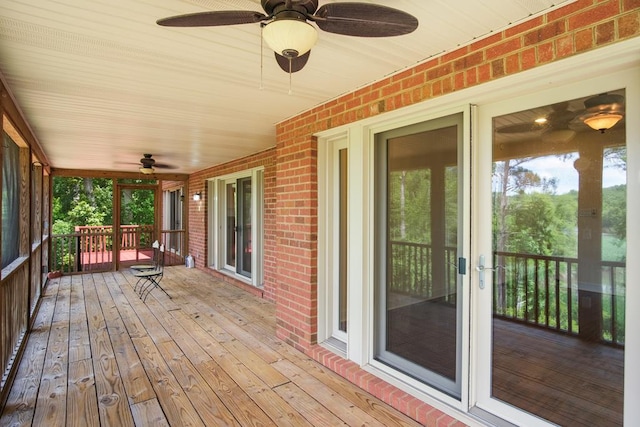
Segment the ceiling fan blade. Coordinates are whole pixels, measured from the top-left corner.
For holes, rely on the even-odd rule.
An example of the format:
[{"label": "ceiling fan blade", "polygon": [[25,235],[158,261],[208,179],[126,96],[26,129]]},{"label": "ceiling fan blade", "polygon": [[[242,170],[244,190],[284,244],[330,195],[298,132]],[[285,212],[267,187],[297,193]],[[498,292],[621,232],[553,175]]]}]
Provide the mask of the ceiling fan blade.
[{"label": "ceiling fan blade", "polygon": [[250,11],[209,11],[205,12],[178,15],[161,19],[155,22],[160,26],[179,27],[221,26],[261,22],[270,18],[260,12]]},{"label": "ceiling fan blade", "polygon": [[403,11],[385,6],[366,3],[352,3],[340,2],[323,5],[314,16],[310,17],[322,30],[333,33],[351,36],[370,37],[383,37],[403,35],[413,32],[418,26],[418,19]]},{"label": "ceiling fan blade", "polygon": [[625,107],[625,98],[621,95],[604,93],[591,97],[583,102],[588,113],[601,112],[617,112],[624,111]]},{"label": "ceiling fan blade", "polygon": [[546,126],[542,124],[532,123],[518,123],[502,126],[496,129],[497,133],[511,134],[512,133],[521,133],[534,132],[539,131],[545,129]]},{"label": "ceiling fan blade", "polygon": [[171,165],[162,163],[156,163],[152,166],[155,168],[164,169],[176,169],[176,166]]},{"label": "ceiling fan blade", "polygon": [[287,58],[274,52],[276,60],[281,69],[288,73],[290,72],[293,73],[301,70],[306,64],[308,60],[310,55],[310,50],[304,54],[294,58],[291,58],[291,65],[288,58]]}]

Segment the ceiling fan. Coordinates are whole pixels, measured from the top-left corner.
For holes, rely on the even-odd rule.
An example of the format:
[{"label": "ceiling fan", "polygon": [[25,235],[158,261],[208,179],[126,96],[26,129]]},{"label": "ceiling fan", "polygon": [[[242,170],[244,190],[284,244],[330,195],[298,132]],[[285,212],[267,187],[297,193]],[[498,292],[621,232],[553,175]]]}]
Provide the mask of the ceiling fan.
[{"label": "ceiling fan", "polygon": [[172,16],[158,20],[157,24],[162,26],[177,27],[221,26],[254,23],[259,23],[263,29],[262,37],[274,52],[278,65],[285,71],[291,74],[302,69],[308,61],[311,49],[317,41],[317,31],[308,21],[314,22],[321,30],[332,33],[351,36],[368,37],[385,37],[402,35],[410,33],[418,27],[418,20],[413,16],[403,11],[385,6],[367,3],[351,2],[328,3],[318,8],[318,0],[260,0],[265,13],[245,10],[233,11],[211,11]]},{"label": "ceiling fan", "polygon": [[143,158],[140,159],[140,166],[139,171],[144,174],[152,174],[155,172],[155,168],[164,169],[173,169],[174,167],[168,164],[158,163],[152,158],[152,154],[143,154]]},{"label": "ceiling fan", "polygon": [[496,131],[499,133],[522,133],[544,131],[555,129],[568,129],[570,122],[580,113],[575,111],[569,110],[569,102],[561,102],[551,106],[552,111],[544,116],[537,117],[532,121],[505,125],[497,128]]},{"label": "ceiling fan", "polygon": [[497,128],[496,133],[507,134],[537,132],[541,132],[544,138],[559,140],[567,140],[574,136],[575,132],[572,125],[576,123],[583,123],[596,130],[603,132],[613,126],[624,117],[624,96],[617,94],[604,93],[589,98],[584,101],[584,109],[574,111],[569,109],[569,102],[563,102],[551,105],[552,111],[545,116],[536,118],[532,121],[505,125]]}]

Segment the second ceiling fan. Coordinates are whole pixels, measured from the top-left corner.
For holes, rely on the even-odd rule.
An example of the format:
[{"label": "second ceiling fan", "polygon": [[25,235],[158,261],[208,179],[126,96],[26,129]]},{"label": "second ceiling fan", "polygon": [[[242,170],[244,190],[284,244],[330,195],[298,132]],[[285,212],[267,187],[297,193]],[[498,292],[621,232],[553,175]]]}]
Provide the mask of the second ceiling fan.
[{"label": "second ceiling fan", "polygon": [[308,21],[314,22],[321,30],[332,33],[351,36],[368,37],[385,37],[403,35],[413,32],[418,26],[418,20],[413,16],[403,11],[385,6],[367,3],[351,2],[328,3],[318,8],[318,0],[262,0],[261,5],[265,13],[244,10],[236,11],[211,11],[172,16],[158,20],[157,25],[173,27],[189,27],[220,26],[255,23],[259,23],[263,28],[263,38],[274,52],[278,64],[285,72],[292,73],[301,70],[308,61],[311,49],[317,41],[317,31]]}]

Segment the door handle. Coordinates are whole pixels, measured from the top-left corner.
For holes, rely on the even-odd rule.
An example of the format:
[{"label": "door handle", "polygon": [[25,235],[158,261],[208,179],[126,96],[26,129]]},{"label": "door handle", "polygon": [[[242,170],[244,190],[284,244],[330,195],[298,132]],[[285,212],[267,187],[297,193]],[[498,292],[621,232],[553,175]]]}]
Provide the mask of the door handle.
[{"label": "door handle", "polygon": [[495,271],[501,268],[503,269],[506,268],[502,266],[488,267],[485,266],[485,256],[480,254],[479,258],[479,262],[475,269],[478,271],[479,281],[479,289],[485,289],[485,271]]}]

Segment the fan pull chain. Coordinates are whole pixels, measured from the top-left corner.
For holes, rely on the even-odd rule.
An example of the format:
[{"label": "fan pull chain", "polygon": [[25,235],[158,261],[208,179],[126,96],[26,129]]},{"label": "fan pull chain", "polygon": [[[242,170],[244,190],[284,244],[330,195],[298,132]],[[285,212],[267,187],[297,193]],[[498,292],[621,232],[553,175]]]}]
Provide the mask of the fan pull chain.
[{"label": "fan pull chain", "polygon": [[288,94],[291,95],[292,93],[292,59],[293,58],[289,57],[289,89]]},{"label": "fan pull chain", "polygon": [[263,46],[264,42],[263,37],[263,31],[264,25],[260,24],[261,32],[260,56],[260,77],[259,90],[263,90],[264,89],[263,82],[263,61],[264,51]]}]

